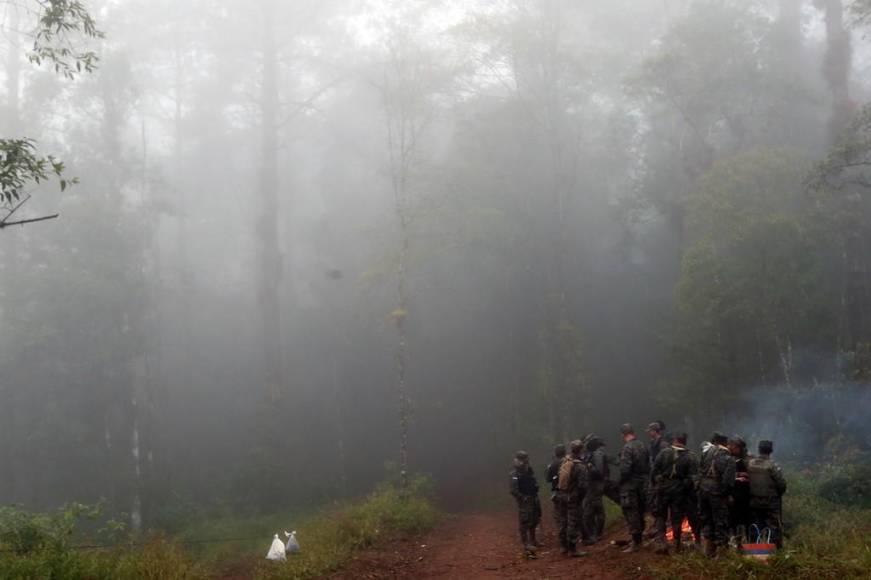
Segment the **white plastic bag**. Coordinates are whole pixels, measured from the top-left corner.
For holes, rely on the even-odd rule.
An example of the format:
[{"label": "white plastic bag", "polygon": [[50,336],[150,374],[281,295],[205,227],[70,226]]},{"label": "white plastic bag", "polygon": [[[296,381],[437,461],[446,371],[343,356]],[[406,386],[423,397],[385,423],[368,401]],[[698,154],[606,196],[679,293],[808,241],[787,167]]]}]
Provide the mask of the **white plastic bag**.
[{"label": "white plastic bag", "polygon": [[285,547],[284,543],[280,540],[278,534],[274,534],[274,538],[266,558],[273,561],[286,561],[285,551]]},{"label": "white plastic bag", "polygon": [[300,546],[296,538],[296,530],[289,533],[286,531],[284,532],[288,539],[286,544],[285,549],[286,554],[296,554],[300,552]]}]

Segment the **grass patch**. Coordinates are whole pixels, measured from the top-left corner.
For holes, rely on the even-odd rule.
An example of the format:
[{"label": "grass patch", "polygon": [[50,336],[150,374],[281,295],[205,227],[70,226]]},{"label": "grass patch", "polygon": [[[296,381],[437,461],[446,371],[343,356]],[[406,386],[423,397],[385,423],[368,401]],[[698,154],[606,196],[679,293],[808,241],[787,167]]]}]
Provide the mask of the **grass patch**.
[{"label": "grass patch", "polygon": [[[4,580],[161,580],[165,579],[192,580],[212,578],[223,573],[255,574],[259,578],[270,579],[318,577],[340,568],[358,550],[401,536],[426,531],[436,524],[440,515],[430,500],[429,481],[423,477],[414,477],[408,497],[402,499],[395,485],[383,484],[361,501],[314,513],[286,512],[270,515],[239,518],[229,515],[195,520],[180,528],[171,540],[155,538],[143,544],[133,543],[111,519],[105,527],[86,537],[78,528],[95,528],[100,514],[98,508],[74,504],[50,514],[30,513],[14,507],[0,508],[0,577]],[[292,529],[296,532],[303,552],[282,563],[265,561],[265,556],[274,533]],[[87,548],[95,545],[112,545],[108,548]]]},{"label": "grass patch", "polygon": [[62,509],[53,514],[33,514],[14,507],[0,508],[0,578],[11,580],[103,580],[116,579],[120,580],[177,578],[183,580],[196,580],[210,577],[206,568],[192,559],[177,542],[155,539],[144,545],[136,545],[120,543],[110,548],[89,548],[87,543],[73,542],[75,527],[82,519],[95,519],[98,514],[98,509],[77,504]]},{"label": "grass patch", "polygon": [[354,552],[403,535],[420,533],[430,529],[438,522],[440,514],[420,488],[424,481],[419,479],[412,493],[405,499],[401,498],[397,488],[391,485],[382,485],[362,502],[328,513],[321,514],[301,521],[296,528],[302,552],[281,563],[263,560],[267,546],[265,542],[256,569],[256,577],[266,579],[302,579],[319,577],[338,569],[347,562]]},{"label": "grass patch", "polygon": [[844,478],[850,478],[857,468],[828,466],[819,469],[788,473],[789,490],[784,499],[784,517],[787,536],[783,550],[766,565],[732,554],[716,560],[710,560],[699,554],[687,554],[663,559],[650,566],[652,575],[665,578],[781,579],[786,577],[800,579],[824,579],[867,578],[871,567],[871,507],[858,496],[852,501],[842,493],[833,496],[830,489],[861,489],[860,481],[854,486],[844,484]]}]

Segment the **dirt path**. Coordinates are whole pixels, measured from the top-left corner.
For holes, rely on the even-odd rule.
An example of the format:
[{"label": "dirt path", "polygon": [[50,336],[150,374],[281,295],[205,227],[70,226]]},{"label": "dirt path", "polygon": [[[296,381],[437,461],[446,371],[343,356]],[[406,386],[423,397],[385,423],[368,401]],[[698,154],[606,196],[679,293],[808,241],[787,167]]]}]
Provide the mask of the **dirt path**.
[{"label": "dirt path", "polygon": [[377,549],[361,552],[342,572],[330,577],[334,580],[445,578],[458,579],[487,578],[528,578],[532,579],[579,578],[598,580],[649,577],[642,572],[644,562],[654,557],[649,547],[638,554],[625,554],[610,544],[610,540],[625,538],[625,532],[619,526],[604,540],[595,546],[584,548],[590,554],[580,558],[570,558],[560,555],[553,525],[546,519],[540,539],[544,545],[540,550],[538,560],[527,560],[522,557],[516,529],[516,513],[481,513],[471,515],[451,516],[433,531],[420,538],[401,540]]}]

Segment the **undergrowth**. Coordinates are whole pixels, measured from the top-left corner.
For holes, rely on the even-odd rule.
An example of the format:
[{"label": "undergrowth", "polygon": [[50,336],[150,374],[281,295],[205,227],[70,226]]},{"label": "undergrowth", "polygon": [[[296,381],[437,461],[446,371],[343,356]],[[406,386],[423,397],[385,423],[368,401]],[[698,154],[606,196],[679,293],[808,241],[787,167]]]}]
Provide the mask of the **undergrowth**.
[{"label": "undergrowth", "polygon": [[[238,518],[231,515],[194,520],[178,529],[171,540],[159,537],[137,544],[111,520],[93,534],[85,535],[76,528],[97,527],[91,522],[100,516],[99,507],[74,504],[50,514],[31,513],[15,507],[0,508],[0,577],[4,580],[196,580],[240,572],[246,576],[253,570],[257,578],[271,579],[319,577],[341,567],[355,551],[399,536],[427,531],[438,521],[439,513],[430,500],[431,483],[421,476],[412,478],[409,493],[402,498],[395,484],[383,484],[362,500],[304,515],[281,512],[269,515]],[[265,557],[274,533],[295,529],[303,551],[284,562],[269,562]]]},{"label": "undergrowth", "polygon": [[76,526],[86,520],[95,520],[100,514],[99,506],[72,504],[51,514],[31,513],[16,507],[0,507],[0,578],[7,580],[83,580],[136,579],[155,580],[169,578],[191,580],[209,577],[205,568],[193,561],[177,543],[155,539],[142,546],[118,541],[110,548],[93,548],[94,542],[108,542],[118,530],[118,525],[110,520],[90,541],[83,544],[80,537],[74,542]]},{"label": "undergrowth", "polygon": [[784,579],[831,579],[868,578],[871,567],[871,511],[865,495],[868,483],[865,479],[854,480],[855,474],[861,472],[855,466],[845,467],[826,466],[815,470],[788,473],[789,489],[784,499],[784,517],[786,536],[783,549],[767,563],[757,562],[732,553],[713,561],[697,553],[662,558],[651,566],[654,577],[661,578]]},{"label": "undergrowth", "polygon": [[316,578],[338,569],[351,557],[354,552],[403,535],[420,533],[433,527],[439,519],[439,513],[428,498],[427,489],[430,483],[424,477],[414,478],[407,497],[402,498],[396,486],[389,484],[382,485],[361,502],[329,513],[320,514],[300,522],[296,528],[301,546],[301,553],[287,558],[288,562],[270,562],[261,560],[256,571],[256,577],[270,580],[290,578],[297,579]]}]

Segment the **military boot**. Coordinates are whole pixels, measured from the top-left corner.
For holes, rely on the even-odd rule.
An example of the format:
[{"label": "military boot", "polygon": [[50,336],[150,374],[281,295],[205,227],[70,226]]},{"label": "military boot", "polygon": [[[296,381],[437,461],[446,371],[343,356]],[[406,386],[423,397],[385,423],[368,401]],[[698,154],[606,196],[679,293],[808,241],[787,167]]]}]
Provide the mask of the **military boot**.
[{"label": "military boot", "polygon": [[538,541],[536,537],[536,530],[537,529],[533,528],[529,531],[529,544],[535,548],[537,548],[541,547],[541,545]]}]

